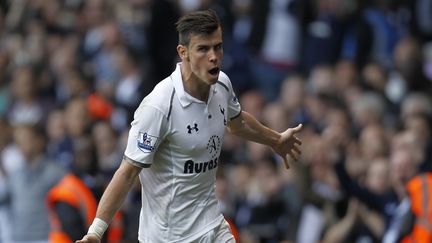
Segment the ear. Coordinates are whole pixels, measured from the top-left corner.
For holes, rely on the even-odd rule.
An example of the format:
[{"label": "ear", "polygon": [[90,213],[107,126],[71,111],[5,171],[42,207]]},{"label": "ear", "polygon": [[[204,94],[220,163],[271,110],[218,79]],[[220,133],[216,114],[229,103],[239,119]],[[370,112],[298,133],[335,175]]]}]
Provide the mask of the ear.
[{"label": "ear", "polygon": [[187,47],[183,45],[178,45],[177,47],[177,51],[179,56],[182,60],[183,61],[187,61],[191,60],[189,58]]}]

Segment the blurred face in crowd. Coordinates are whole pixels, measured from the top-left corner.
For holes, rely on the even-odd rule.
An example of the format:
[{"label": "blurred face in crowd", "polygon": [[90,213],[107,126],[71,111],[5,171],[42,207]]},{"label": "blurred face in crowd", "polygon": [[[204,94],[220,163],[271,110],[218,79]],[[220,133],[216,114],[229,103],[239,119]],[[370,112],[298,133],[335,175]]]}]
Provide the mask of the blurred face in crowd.
[{"label": "blurred face in crowd", "polygon": [[191,78],[199,83],[207,85],[211,85],[217,82],[221,66],[221,63],[223,55],[222,40],[222,31],[220,27],[217,30],[210,34],[198,34],[190,33],[190,41],[188,45],[179,45],[177,48],[179,54],[183,61],[183,65],[187,65],[187,69],[191,70]]},{"label": "blurred face in crowd", "polygon": [[[400,41],[396,46],[394,53],[395,67],[400,71],[403,76],[408,76],[412,74],[415,70],[416,66],[414,65],[418,65],[420,58],[421,58],[420,49],[415,39],[411,38],[405,38]],[[411,80],[406,80],[409,81]]]},{"label": "blurred face in crowd", "polygon": [[388,181],[389,173],[389,163],[387,160],[383,159],[377,159],[373,161],[372,162],[368,168],[367,172],[366,181],[367,187],[374,192],[379,193],[383,193],[387,190],[389,185]]},{"label": "blurred face in crowd", "polygon": [[51,112],[50,113],[48,117],[46,131],[47,129],[47,136],[48,136],[50,140],[54,140],[55,141],[63,138],[64,137],[66,132],[65,128],[64,113],[59,110],[55,110]]},{"label": "blurred face in crowd", "polygon": [[354,84],[356,80],[357,74],[357,72],[356,67],[354,63],[348,60],[341,60],[337,64],[336,63],[334,77],[335,75],[335,84],[340,91],[343,91],[343,89]]},{"label": "blurred face in crowd", "polygon": [[266,105],[263,111],[263,121],[264,121],[266,125],[275,130],[280,132],[284,131],[289,123],[288,119],[290,118],[287,116],[285,111],[280,103],[273,103],[271,104]]},{"label": "blurred face in crowd", "polygon": [[387,151],[387,142],[383,127],[375,125],[369,125],[363,129],[360,136],[360,140],[361,152],[365,159],[370,160],[386,155]]},{"label": "blurred face in crowd", "polygon": [[[329,109],[329,110],[326,117],[326,124],[329,125],[336,125],[341,127],[345,129],[349,129],[351,124],[350,123],[349,117],[346,111],[342,109],[334,108],[333,109]],[[349,135],[348,133],[345,135]]]},{"label": "blurred face in crowd", "polygon": [[34,87],[33,73],[31,69],[27,67],[23,67],[18,69],[13,73],[13,76],[12,87],[14,95],[23,101],[31,100],[35,92]]},{"label": "blurred face in crowd", "polygon": [[107,171],[111,170],[116,167],[118,162],[117,151],[118,140],[117,136],[112,128],[108,122],[99,122],[93,126],[92,132],[92,136],[95,143],[95,146],[98,159],[98,165],[100,169]]},{"label": "blurred face in crowd", "polygon": [[102,32],[103,44],[105,48],[110,49],[111,49],[115,47],[121,43],[121,39],[120,37],[122,36],[118,27],[115,23],[106,23],[102,28]]},{"label": "blurred face in crowd", "polygon": [[383,67],[376,63],[369,63],[363,68],[362,73],[362,75],[365,83],[366,83],[370,86],[375,90],[383,92],[387,83],[387,75]]},{"label": "blurred face in crowd", "polygon": [[105,122],[101,122],[96,124],[93,128],[92,133],[98,153],[103,154],[111,154],[111,153],[116,151],[117,143],[117,137],[110,125],[109,123]]},{"label": "blurred face in crowd", "polygon": [[358,97],[357,97],[351,105],[351,110],[353,115],[354,121],[359,127],[364,127],[375,124],[380,124],[386,107],[383,98],[379,95],[373,92],[365,92]]},{"label": "blurred face in crowd", "polygon": [[407,96],[403,101],[402,105],[401,106],[401,117],[402,119],[408,116],[425,113],[423,114],[431,114],[432,112],[432,102],[429,97],[425,94],[421,93],[412,93]]},{"label": "blurred face in crowd", "polygon": [[399,150],[408,150],[416,163],[420,163],[423,160],[424,156],[424,146],[421,141],[412,130],[406,130],[405,131],[398,133],[393,137],[391,147],[392,153]]},{"label": "blurred face in crowd", "polygon": [[64,78],[65,86],[71,98],[79,97],[81,94],[85,94],[89,88],[88,89],[86,81],[83,77],[76,73],[70,73]]},{"label": "blurred face in crowd", "polygon": [[86,101],[82,99],[76,99],[69,102],[66,109],[66,117],[65,115],[66,126],[68,133],[73,137],[79,136],[83,134],[87,128],[89,121],[89,116]]},{"label": "blurred face in crowd", "polygon": [[283,105],[286,110],[290,112],[292,112],[299,108],[303,105],[304,95],[304,82],[305,82],[301,76],[293,76],[284,80],[281,87],[280,97]]},{"label": "blurred face in crowd", "polygon": [[262,116],[262,111],[264,107],[265,103],[263,95],[258,91],[254,90],[246,92],[240,97],[240,103],[242,104],[242,108],[243,110],[248,112],[253,115],[256,119],[260,120]]},{"label": "blurred face in crowd", "polygon": [[14,128],[13,135],[14,140],[18,147],[21,152],[28,162],[31,162],[35,158],[43,151],[44,147],[44,141],[43,137],[30,126],[22,125],[23,126],[18,126]]},{"label": "blurred face in crowd", "polygon": [[390,159],[390,171],[392,182],[399,190],[403,190],[404,184],[408,182],[408,180],[412,178],[418,171],[417,167],[418,163],[410,150],[406,149],[400,149],[393,152]]},{"label": "blurred face in crowd", "polygon": [[331,145],[324,139],[320,137],[315,138],[310,145],[311,153],[309,162],[311,166],[311,175],[314,180],[321,181],[325,181],[328,179],[329,173],[331,170],[331,162],[329,157],[330,155],[328,152]]},{"label": "blurred face in crowd", "polygon": [[317,66],[312,70],[308,80],[309,85],[313,91],[313,92],[318,93],[332,94],[336,91],[334,88],[334,72],[332,67],[327,65],[319,65],[321,66]]},{"label": "blurred face in crowd", "polygon": [[74,151],[74,159],[73,164],[75,169],[80,173],[90,173],[93,168],[95,162],[94,159],[95,159],[94,154],[94,149],[92,139],[88,137],[82,137],[82,138],[74,140],[74,145],[73,143]]},{"label": "blurred face in crowd", "polygon": [[412,131],[415,135],[416,138],[420,140],[420,144],[426,145],[428,141],[431,137],[431,129],[429,125],[429,122],[426,117],[419,115],[410,115],[412,116],[405,117],[404,120],[404,125],[407,130]]},{"label": "blurred face in crowd", "polygon": [[103,21],[107,11],[106,2],[107,1],[101,0],[88,0],[83,2],[85,3],[85,4],[83,12],[85,21],[91,26],[94,26]]},{"label": "blurred face in crowd", "polygon": [[305,102],[305,104],[307,111],[311,118],[313,123],[319,124],[325,118],[328,113],[328,106],[322,101],[318,95],[316,95],[310,94],[312,95],[307,95]]}]

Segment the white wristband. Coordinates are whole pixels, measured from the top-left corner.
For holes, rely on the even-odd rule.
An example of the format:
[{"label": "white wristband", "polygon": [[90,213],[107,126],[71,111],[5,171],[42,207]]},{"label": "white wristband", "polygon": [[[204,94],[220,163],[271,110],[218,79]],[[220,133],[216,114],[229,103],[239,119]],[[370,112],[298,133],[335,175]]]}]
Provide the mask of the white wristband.
[{"label": "white wristband", "polygon": [[104,221],[98,218],[95,218],[93,222],[90,226],[88,230],[88,234],[94,234],[100,238],[101,240],[102,238],[102,237],[108,227],[108,224]]}]

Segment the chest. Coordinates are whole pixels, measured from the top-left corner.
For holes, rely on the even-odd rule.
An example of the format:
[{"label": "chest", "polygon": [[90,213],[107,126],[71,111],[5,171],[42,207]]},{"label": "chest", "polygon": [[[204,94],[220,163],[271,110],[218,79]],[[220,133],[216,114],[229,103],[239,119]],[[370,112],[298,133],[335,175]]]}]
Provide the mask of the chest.
[{"label": "chest", "polygon": [[223,137],[228,119],[228,114],[227,100],[222,97],[216,96],[207,104],[203,103],[193,103],[185,107],[181,107],[180,103],[174,103],[173,108],[171,130],[167,139],[169,142],[171,149],[189,158],[214,159],[218,157],[220,153]]},{"label": "chest", "polygon": [[47,171],[51,171],[47,167],[45,172],[44,167],[36,169],[32,170],[29,169],[21,171],[14,176],[11,183],[12,189],[12,193],[16,199],[25,201],[29,199],[44,198],[46,194],[55,183],[58,177],[57,175],[50,175]]}]

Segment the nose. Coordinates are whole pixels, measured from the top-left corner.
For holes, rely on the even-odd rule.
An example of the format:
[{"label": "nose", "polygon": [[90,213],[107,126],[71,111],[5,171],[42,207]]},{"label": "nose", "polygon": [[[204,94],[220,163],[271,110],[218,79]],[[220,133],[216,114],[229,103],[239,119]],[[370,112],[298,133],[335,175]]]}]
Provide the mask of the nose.
[{"label": "nose", "polygon": [[213,49],[211,49],[209,53],[209,61],[213,63],[216,63],[218,58],[217,57],[216,51]]}]

